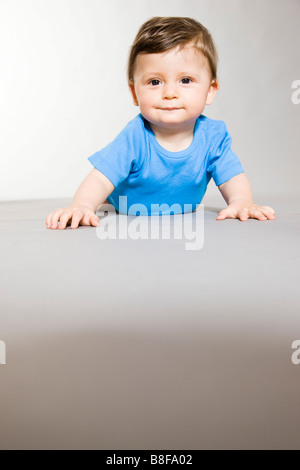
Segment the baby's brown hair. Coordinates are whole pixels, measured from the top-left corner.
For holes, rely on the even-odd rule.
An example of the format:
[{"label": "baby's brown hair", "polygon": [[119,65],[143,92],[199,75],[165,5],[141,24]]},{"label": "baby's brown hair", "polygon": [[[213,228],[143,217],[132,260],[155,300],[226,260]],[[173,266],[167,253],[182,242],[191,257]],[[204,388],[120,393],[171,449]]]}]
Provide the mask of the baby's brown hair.
[{"label": "baby's brown hair", "polygon": [[202,52],[208,61],[211,73],[211,80],[217,80],[217,64],[218,58],[216,48],[210,32],[200,23],[194,19],[186,17],[153,17],[141,26],[131,47],[129,55],[127,77],[129,81],[133,81],[134,67],[136,58],[139,53],[147,54],[164,52],[172,49],[178,46],[182,48],[188,44],[191,44]]}]

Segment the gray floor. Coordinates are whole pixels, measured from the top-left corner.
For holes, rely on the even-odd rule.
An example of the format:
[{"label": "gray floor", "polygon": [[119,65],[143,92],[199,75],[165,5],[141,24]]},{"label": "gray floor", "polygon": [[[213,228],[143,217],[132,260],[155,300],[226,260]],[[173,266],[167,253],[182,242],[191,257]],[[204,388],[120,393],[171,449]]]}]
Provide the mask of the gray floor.
[{"label": "gray floor", "polygon": [[233,220],[215,221],[219,206],[206,205],[204,217],[205,244],[201,250],[186,251],[182,240],[112,240],[99,240],[93,227],[81,227],[77,230],[53,231],[45,229],[45,218],[49,211],[70,202],[54,200],[1,203],[1,269],[0,339],[6,342],[8,364],[0,366],[0,449],[300,449],[300,367],[292,364],[292,341],[300,339],[299,238],[300,220],[299,199],[268,198],[267,202],[277,210],[277,220],[266,222],[251,220],[245,223]]}]

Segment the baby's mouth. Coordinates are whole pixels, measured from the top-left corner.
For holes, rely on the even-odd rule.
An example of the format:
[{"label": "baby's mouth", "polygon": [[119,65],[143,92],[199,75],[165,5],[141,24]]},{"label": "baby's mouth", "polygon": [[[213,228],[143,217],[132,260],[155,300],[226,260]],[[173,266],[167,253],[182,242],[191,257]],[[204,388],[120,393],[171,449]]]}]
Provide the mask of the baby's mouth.
[{"label": "baby's mouth", "polygon": [[183,108],[175,107],[165,107],[163,108],[159,108],[162,110],[170,111],[177,110],[179,110]]}]

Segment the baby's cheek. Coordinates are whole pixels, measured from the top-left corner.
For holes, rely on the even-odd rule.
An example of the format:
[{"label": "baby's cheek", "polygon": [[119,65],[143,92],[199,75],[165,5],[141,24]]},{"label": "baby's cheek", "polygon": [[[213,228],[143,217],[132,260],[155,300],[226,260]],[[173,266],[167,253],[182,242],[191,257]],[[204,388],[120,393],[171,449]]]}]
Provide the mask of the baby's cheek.
[{"label": "baby's cheek", "polygon": [[193,99],[190,103],[190,109],[191,113],[193,113],[197,116],[199,116],[202,112],[204,109],[206,104],[206,100],[204,100],[202,96],[201,97],[197,97]]}]

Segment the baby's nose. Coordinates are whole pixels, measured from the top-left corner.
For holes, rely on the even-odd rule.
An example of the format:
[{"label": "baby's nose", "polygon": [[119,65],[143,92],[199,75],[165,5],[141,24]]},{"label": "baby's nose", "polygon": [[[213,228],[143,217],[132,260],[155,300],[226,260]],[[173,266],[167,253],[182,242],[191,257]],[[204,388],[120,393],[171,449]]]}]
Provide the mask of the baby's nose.
[{"label": "baby's nose", "polygon": [[178,90],[176,85],[174,84],[165,84],[163,88],[163,98],[168,99],[173,99],[178,97]]}]

